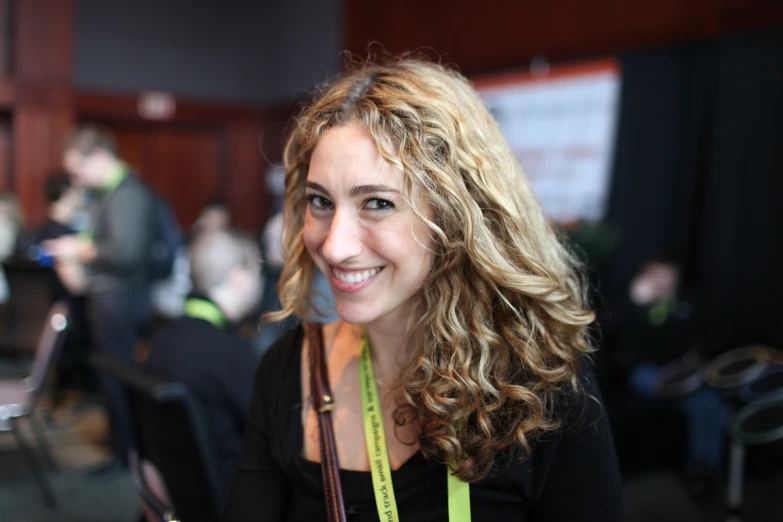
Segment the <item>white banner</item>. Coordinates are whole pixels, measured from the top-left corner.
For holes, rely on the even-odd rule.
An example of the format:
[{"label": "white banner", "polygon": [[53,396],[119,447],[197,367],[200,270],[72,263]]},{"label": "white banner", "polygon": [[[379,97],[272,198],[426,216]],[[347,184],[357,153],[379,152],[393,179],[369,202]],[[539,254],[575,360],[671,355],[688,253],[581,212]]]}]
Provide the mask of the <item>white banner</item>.
[{"label": "white banner", "polygon": [[478,80],[475,85],[499,124],[510,145],[530,180],[533,188],[549,218],[557,222],[570,222],[580,219],[595,222],[603,217],[607,202],[619,98],[620,78],[617,65],[610,60],[555,68],[543,75],[519,74]]}]

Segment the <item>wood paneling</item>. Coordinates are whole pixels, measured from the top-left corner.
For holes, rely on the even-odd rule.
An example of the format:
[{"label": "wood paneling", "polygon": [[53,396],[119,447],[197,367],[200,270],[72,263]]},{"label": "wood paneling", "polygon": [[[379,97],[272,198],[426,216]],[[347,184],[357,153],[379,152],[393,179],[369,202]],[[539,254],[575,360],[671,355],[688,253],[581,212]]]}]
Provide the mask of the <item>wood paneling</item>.
[{"label": "wood paneling", "polygon": [[630,2],[626,0],[566,0],[530,1],[502,0],[491,2],[478,2],[471,0],[430,1],[404,0],[369,2],[362,0],[346,0],[346,48],[364,58],[369,42],[376,42],[392,54],[421,49],[430,55],[456,65],[468,74],[524,65],[533,57],[542,55],[553,61],[616,53],[630,49],[668,44],[783,23],[783,2],[770,0],[662,0],[655,2]]},{"label": "wood paneling", "polygon": [[[130,94],[88,91],[81,90],[74,93],[73,100],[75,110],[82,119],[89,118],[109,119],[129,122],[152,123],[140,115],[138,109],[138,96]],[[163,123],[191,124],[242,121],[258,121],[261,115],[261,109],[252,107],[225,103],[214,103],[176,98],[176,109],[172,118]]]},{"label": "wood paneling", "polygon": [[255,225],[252,229],[257,231],[268,216],[270,202],[264,181],[264,172],[267,166],[262,160],[261,151],[261,138],[258,122],[236,122],[227,128],[227,136],[230,151],[229,162],[229,172],[233,173],[240,172],[246,174],[242,176],[229,175],[226,191],[227,198],[234,210],[234,219],[238,224],[251,223]]},{"label": "wood paneling", "polygon": [[12,128],[10,119],[10,115],[0,118],[0,193],[8,192],[13,190],[13,180],[11,175],[12,167]]},{"label": "wood paneling", "polygon": [[205,202],[223,192],[220,187],[226,173],[221,167],[221,158],[224,148],[216,132],[192,130],[170,131],[156,132],[153,138],[154,148],[155,178],[149,180],[151,185],[169,200],[173,202],[180,222],[188,227],[194,222]]},{"label": "wood paneling", "polygon": [[11,11],[13,42],[11,65],[12,82],[0,89],[0,104],[5,97],[12,102],[13,149],[12,174],[13,178],[8,184],[14,187],[28,221],[35,223],[43,219],[46,207],[42,184],[50,172],[61,167],[61,143],[74,122],[71,101],[71,81],[73,9],[73,0],[18,0],[13,2]]},{"label": "wood paneling", "polygon": [[11,0],[0,0],[0,77],[5,77],[11,74],[11,53],[12,31]]},{"label": "wood paneling", "polygon": [[116,143],[119,156],[136,172],[146,181],[149,181],[146,176],[153,171],[154,163],[152,145],[149,132],[135,127],[130,127],[119,125],[110,126],[110,127],[115,136]]},{"label": "wood paneling", "polygon": [[20,106],[13,113],[13,156],[12,166],[14,179],[12,183],[28,222],[40,222],[47,212],[43,188],[46,177],[53,171],[61,169],[61,144],[71,125],[72,115],[67,109],[38,106]]},{"label": "wood paneling", "polygon": [[15,45],[12,69],[15,79],[20,82],[37,82],[52,86],[64,87],[70,90],[73,55],[73,32],[74,0],[16,0],[13,4]]},{"label": "wood paneling", "polygon": [[0,109],[7,110],[11,110],[15,101],[15,88],[13,83],[10,79],[6,78],[1,80],[0,81]]},{"label": "wood paneling", "polygon": [[114,123],[109,125],[117,140],[118,154],[131,165],[140,177],[171,203],[180,224],[187,229],[191,226],[205,203],[213,198],[226,195],[223,187],[226,174],[224,156],[227,151],[220,132],[213,129],[189,129],[131,125]]}]

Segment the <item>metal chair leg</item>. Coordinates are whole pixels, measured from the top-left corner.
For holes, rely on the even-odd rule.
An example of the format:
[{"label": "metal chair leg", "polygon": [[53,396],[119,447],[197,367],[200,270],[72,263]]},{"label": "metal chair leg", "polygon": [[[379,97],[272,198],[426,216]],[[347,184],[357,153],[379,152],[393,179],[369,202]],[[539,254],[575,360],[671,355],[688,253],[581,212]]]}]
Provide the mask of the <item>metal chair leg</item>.
[{"label": "metal chair leg", "polygon": [[56,471],[58,468],[51,451],[51,447],[47,440],[43,426],[32,412],[28,417],[31,427],[46,462],[51,471]]},{"label": "metal chair leg", "polygon": [[743,443],[737,440],[732,438],[731,445],[729,468],[729,479],[727,503],[727,515],[726,522],[741,522],[742,518],[744,478],[745,452],[745,447]]},{"label": "metal chair leg", "polygon": [[38,484],[47,506],[54,509],[57,505],[57,501],[49,484],[45,471],[36,458],[33,451],[24,439],[21,433],[14,422],[11,430],[16,438],[19,448],[32,471],[35,479]]}]

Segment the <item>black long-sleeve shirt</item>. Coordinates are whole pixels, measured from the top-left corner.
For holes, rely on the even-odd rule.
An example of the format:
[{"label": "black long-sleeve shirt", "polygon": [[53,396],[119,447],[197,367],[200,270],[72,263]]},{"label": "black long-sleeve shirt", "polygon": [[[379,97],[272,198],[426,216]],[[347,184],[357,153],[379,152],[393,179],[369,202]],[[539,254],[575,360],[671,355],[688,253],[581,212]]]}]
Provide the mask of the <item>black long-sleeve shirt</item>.
[{"label": "black long-sleeve shirt", "polygon": [[[565,426],[535,443],[530,457],[521,464],[495,472],[470,486],[472,521],[612,522],[622,520],[621,481],[606,413],[600,402],[600,393],[592,373],[585,365],[582,380],[585,388],[596,400],[584,396],[576,397],[560,407]],[[303,332],[301,326],[274,345],[266,355],[256,376],[248,423],[238,470],[232,482],[224,520],[230,522],[261,520],[269,522],[326,520],[325,503],[319,464],[304,459],[301,386],[301,351]],[[445,467],[428,462],[418,453],[391,474],[400,517],[405,522],[447,520],[447,483]],[[349,520],[366,521],[378,519],[370,472],[343,471],[341,477]]]},{"label": "black long-sleeve shirt", "polygon": [[96,248],[96,257],[90,267],[92,272],[91,291],[101,291],[124,285],[147,285],[147,281],[150,255],[154,238],[155,220],[154,199],[148,188],[134,175],[129,172],[116,188],[100,197],[95,206],[92,240]]}]

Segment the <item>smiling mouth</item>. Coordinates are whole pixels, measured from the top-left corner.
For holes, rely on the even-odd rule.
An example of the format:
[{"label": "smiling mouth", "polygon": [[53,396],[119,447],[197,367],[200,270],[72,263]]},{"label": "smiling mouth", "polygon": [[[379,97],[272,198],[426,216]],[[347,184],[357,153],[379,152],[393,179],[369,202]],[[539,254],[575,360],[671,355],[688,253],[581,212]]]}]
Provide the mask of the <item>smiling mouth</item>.
[{"label": "smiling mouth", "polygon": [[336,279],[347,284],[356,284],[364,282],[372,278],[384,268],[382,267],[361,271],[354,271],[348,272],[342,271],[336,268],[332,268],[332,271]]}]

